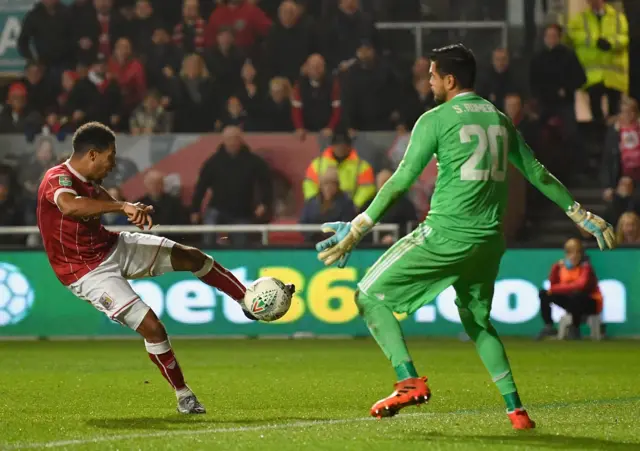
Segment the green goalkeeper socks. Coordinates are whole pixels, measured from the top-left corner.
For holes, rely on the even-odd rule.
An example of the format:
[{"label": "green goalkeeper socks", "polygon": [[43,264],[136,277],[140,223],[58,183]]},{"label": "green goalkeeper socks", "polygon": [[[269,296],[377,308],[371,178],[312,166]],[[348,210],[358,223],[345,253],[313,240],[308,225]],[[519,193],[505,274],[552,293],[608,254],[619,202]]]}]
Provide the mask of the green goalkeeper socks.
[{"label": "green goalkeeper socks", "polygon": [[512,411],[518,408],[522,408],[522,403],[520,399],[519,395],[517,391],[503,395],[504,400],[507,407],[507,411],[511,412]]},{"label": "green goalkeeper socks", "polygon": [[372,335],[382,350],[393,366],[399,381],[412,377],[417,377],[417,373],[406,346],[400,325],[390,309],[385,305],[376,300],[368,298],[365,294],[360,292],[358,296],[357,302],[360,312],[364,319]]}]

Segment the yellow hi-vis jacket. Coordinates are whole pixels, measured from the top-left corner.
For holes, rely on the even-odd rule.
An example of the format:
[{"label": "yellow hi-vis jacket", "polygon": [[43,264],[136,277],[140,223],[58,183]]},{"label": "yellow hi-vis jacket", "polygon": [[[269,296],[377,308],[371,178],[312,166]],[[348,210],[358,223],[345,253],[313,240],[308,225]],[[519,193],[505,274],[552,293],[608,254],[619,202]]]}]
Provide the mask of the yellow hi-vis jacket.
[{"label": "yellow hi-vis jacket", "polygon": [[[628,22],[624,13],[618,11],[611,5],[605,4],[605,15],[599,20],[593,10],[589,8],[572,18],[568,25],[568,36],[587,75],[587,81],[584,88],[603,82],[606,87],[627,93],[629,88],[629,60],[628,47],[629,43]],[[612,46],[611,50],[605,51],[598,48],[596,44],[599,38],[607,39]]]},{"label": "yellow hi-vis jacket", "polygon": [[373,168],[366,161],[360,158],[355,149],[352,149],[347,158],[338,163],[333,154],[333,148],[329,147],[323,152],[321,156],[314,159],[307,169],[303,186],[303,193],[306,201],[319,193],[319,181],[322,175],[328,168],[333,167],[337,168],[340,186],[341,190],[349,195],[358,210],[362,208],[367,202],[375,196],[376,190]]}]

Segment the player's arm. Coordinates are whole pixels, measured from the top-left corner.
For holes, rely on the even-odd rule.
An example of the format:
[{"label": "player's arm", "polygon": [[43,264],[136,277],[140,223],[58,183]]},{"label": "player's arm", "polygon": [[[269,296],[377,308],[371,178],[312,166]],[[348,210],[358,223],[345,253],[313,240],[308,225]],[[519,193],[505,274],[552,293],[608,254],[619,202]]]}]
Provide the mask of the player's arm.
[{"label": "player's arm", "polygon": [[613,227],[601,218],[583,209],[581,205],[575,201],[573,197],[564,185],[545,168],[534,156],[531,150],[515,127],[511,126],[512,130],[511,136],[516,137],[510,141],[509,160],[523,175],[526,179],[548,198],[559,206],[578,226],[592,235],[597,239],[600,249],[614,248],[616,244]]},{"label": "player's arm", "polygon": [[65,191],[60,193],[55,196],[55,203],[64,215],[77,219],[100,216],[106,213],[122,213],[126,215],[132,223],[142,229],[147,223],[150,230],[153,225],[152,220],[147,211],[139,206],[126,202],[117,201],[112,199],[108,200],[98,198],[96,199],[80,196],[74,193]]},{"label": "player's arm", "polygon": [[414,126],[408,146],[403,159],[392,176],[380,190],[364,214],[370,220],[372,225],[378,222],[389,208],[396,200],[410,189],[432,158],[437,148],[437,134],[435,128],[435,116],[431,114],[423,114]]}]

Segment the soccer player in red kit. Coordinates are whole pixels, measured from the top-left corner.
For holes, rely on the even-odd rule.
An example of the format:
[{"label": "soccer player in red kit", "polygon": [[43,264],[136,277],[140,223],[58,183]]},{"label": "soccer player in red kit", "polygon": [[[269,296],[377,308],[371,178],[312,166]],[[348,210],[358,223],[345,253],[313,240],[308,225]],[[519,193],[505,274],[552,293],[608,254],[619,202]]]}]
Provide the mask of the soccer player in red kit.
[{"label": "soccer player in red kit", "polygon": [[[190,271],[203,282],[222,291],[240,303],[247,289],[233,274],[198,249],[181,245],[162,237],[140,233],[112,233],[101,225],[100,218],[102,214],[115,212],[125,214],[130,222],[142,229],[153,226],[151,215],[153,208],[139,203],[134,204],[114,200],[99,183],[114,168],[116,152],[114,132],[100,123],[94,122],[84,125],[77,130],[73,138],[73,153],[69,160],[47,171],[38,190],[37,221],[49,261],[58,279],[78,297],[88,302],[111,319],[136,331],[143,337],[148,355],[175,391],[178,399],[178,411],[187,414],[205,413],[205,409],[188,386],[173,351],[165,328],[155,314],[133,290],[127,280],[160,275],[172,271]],[[246,316],[255,320],[250,313],[243,309]],[[295,289],[291,284],[288,289],[292,294]]]}]

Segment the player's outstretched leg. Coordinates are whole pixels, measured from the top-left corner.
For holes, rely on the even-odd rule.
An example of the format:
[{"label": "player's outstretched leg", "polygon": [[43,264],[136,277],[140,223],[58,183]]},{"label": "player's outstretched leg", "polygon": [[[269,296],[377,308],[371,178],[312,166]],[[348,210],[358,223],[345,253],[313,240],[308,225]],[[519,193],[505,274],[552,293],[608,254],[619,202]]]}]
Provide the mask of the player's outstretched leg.
[{"label": "player's outstretched leg", "polygon": [[204,406],[200,403],[195,395],[187,385],[180,366],[171,347],[165,328],[152,310],[149,310],[136,330],[145,340],[145,346],[151,360],[159,369],[161,373],[175,391],[178,401],[178,412],[186,414],[201,414],[206,413]]},{"label": "player's outstretched leg", "polygon": [[375,403],[371,409],[371,415],[378,418],[393,416],[404,407],[421,404],[428,401],[431,395],[426,377],[419,377],[414,366],[405,343],[400,325],[390,308],[380,301],[369,297],[364,293],[356,291],[356,301],[360,314],[365,321],[372,335],[386,356],[391,362],[396,373],[398,382],[394,385],[395,390],[391,395]]},{"label": "player's outstretched leg", "polygon": [[466,332],[475,344],[478,354],[504,399],[507,409],[507,413],[514,429],[527,429],[534,428],[535,424],[529,417],[521,402],[503,344],[489,319],[489,309],[477,302],[462,303],[459,296],[456,301],[456,305],[473,305],[469,308],[465,307],[459,307],[460,318]]}]

